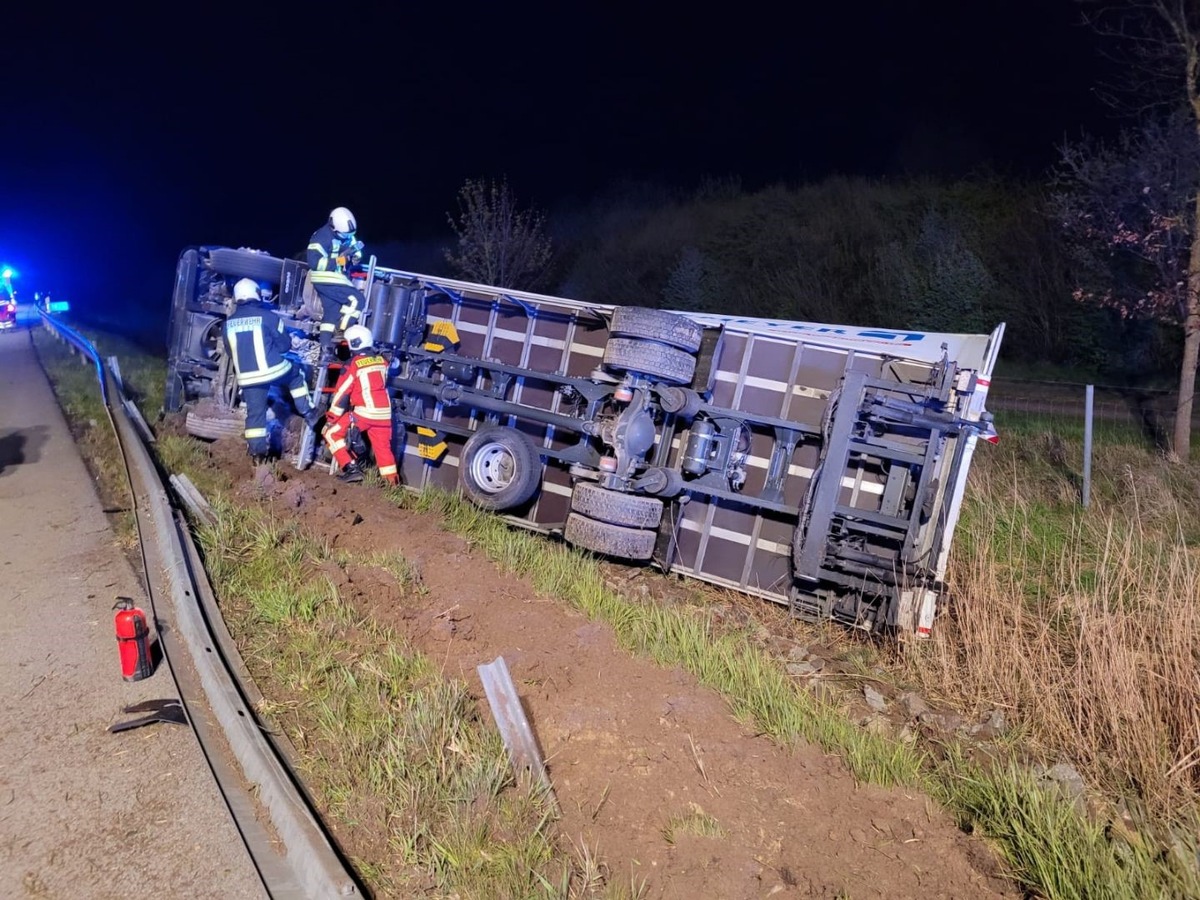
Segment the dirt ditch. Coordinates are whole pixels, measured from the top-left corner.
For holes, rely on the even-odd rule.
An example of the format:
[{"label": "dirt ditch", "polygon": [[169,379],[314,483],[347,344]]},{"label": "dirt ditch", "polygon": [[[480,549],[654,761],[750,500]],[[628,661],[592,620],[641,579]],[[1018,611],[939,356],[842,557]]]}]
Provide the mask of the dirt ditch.
[{"label": "dirt ditch", "polygon": [[[545,756],[562,813],[562,833],[604,860],[616,879],[646,881],[646,898],[871,897],[908,898],[1020,896],[1003,878],[990,850],[923,795],[857,784],[839,760],[812,745],[786,750],[735,721],[726,703],[687,672],[633,657],[617,645],[610,629],[536,592],[526,581],[506,574],[462,538],[443,529],[436,517],[397,508],[370,485],[342,485],[320,466],[298,473],[284,460],[270,477],[254,479],[240,441],[210,444],[215,459],[235,476],[245,497],[271,504],[282,516],[297,517],[337,549],[398,552],[413,564],[426,590],[397,604],[395,587],[378,568],[328,566],[342,596],[441,662],[446,675],[464,678],[485,705],[476,667],[504,656]],[[706,824],[704,828],[671,827],[683,821]]]}]

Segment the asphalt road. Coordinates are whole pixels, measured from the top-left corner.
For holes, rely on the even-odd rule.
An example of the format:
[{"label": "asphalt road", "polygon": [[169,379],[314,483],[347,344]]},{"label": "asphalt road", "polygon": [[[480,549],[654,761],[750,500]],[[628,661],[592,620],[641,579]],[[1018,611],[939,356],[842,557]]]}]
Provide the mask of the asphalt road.
[{"label": "asphalt road", "polygon": [[107,727],[132,718],[123,708],[145,700],[177,698],[175,685],[165,665],[146,680],[126,684],[121,676],[111,608],[119,595],[148,608],[140,583],[120,549],[25,330],[0,333],[0,694],[6,701],[0,711],[0,898],[49,898],[83,900],[145,896],[203,898],[266,898],[266,893],[189,728],[159,723],[112,735]]}]

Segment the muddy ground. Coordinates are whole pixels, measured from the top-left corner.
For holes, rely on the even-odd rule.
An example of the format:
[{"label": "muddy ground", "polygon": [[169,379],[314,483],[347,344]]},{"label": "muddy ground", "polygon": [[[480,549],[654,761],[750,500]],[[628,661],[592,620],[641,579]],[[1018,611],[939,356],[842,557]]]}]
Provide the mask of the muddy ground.
[{"label": "muddy ground", "polygon": [[[929,797],[857,784],[838,759],[811,745],[787,750],[739,725],[722,699],[685,671],[660,667],[618,648],[610,629],[536,592],[525,580],[505,574],[463,539],[443,529],[437,517],[397,508],[369,484],[342,485],[321,465],[299,473],[285,459],[269,477],[254,478],[242,442],[233,439],[208,445],[215,461],[236,475],[244,498],[268,504],[328,539],[333,547],[399,552],[417,567],[427,592],[399,601],[378,570],[329,567],[342,595],[382,623],[405,634],[417,648],[443,662],[445,674],[465,679],[486,708],[476,666],[504,656],[544,753],[562,813],[561,832],[603,859],[617,880],[646,880],[646,898],[873,897],[900,898],[972,898],[1021,895],[1003,879],[994,855],[979,838],[964,833]],[[648,570],[612,565],[612,580],[653,596],[679,590],[679,582]],[[687,815],[698,808],[720,824],[721,837],[678,835],[672,844],[663,833],[671,817]],[[339,829],[339,838],[352,849],[357,836]]]}]

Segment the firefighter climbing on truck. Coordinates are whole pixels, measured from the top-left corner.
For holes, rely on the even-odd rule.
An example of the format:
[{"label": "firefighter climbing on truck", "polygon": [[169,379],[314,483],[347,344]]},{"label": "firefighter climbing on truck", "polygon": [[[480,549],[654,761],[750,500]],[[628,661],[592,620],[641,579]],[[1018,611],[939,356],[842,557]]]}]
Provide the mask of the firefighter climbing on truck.
[{"label": "firefighter climbing on truck", "polygon": [[327,424],[324,435],[328,448],[342,470],[338,477],[343,482],[360,482],[363,478],[360,462],[361,452],[352,452],[351,432],[355,430],[368,441],[382,479],[394,485],[399,483],[397,464],[392,446],[393,438],[393,420],[391,398],[387,385],[388,361],[374,350],[374,337],[369,329],[361,325],[352,325],[345,330],[345,339],[353,356],[342,370],[334,390],[327,414]]},{"label": "firefighter climbing on truck", "polygon": [[252,461],[256,466],[269,460],[271,452],[266,416],[271,388],[276,385],[286,387],[292,404],[310,427],[315,428],[321,421],[319,413],[310,405],[306,375],[302,368],[293,365],[285,356],[292,348],[281,319],[261,295],[259,285],[251,278],[242,278],[234,286],[235,312],[225,321],[224,336],[236,375],[236,380],[246,406],[245,438]]},{"label": "firefighter climbing on truck", "polygon": [[356,237],[356,219],[346,207],[337,207],[331,211],[328,221],[311,236],[306,253],[312,285],[321,302],[322,320],[319,329],[319,342],[321,349],[321,364],[326,365],[334,360],[333,341],[336,333],[357,323],[365,306],[364,298],[353,285],[347,274],[348,267],[358,264],[362,259],[363,245]]}]

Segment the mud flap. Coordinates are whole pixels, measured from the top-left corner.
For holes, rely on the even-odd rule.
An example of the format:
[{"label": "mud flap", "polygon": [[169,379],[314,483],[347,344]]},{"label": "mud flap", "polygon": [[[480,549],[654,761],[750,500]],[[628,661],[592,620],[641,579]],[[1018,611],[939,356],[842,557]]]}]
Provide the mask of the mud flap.
[{"label": "mud flap", "polygon": [[899,598],[894,622],[889,623],[899,631],[920,638],[928,638],[931,633],[932,624],[936,613],[937,599],[937,592],[929,588],[918,587],[899,590]]},{"label": "mud flap", "polygon": [[926,588],[923,593],[922,601],[918,610],[916,628],[916,635],[920,638],[928,638],[931,633],[932,625],[936,614],[937,592]]}]

